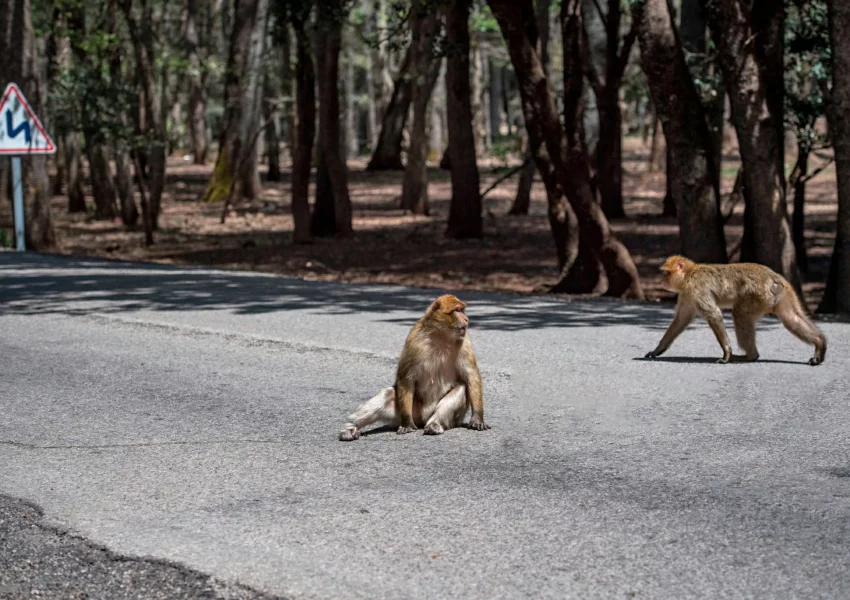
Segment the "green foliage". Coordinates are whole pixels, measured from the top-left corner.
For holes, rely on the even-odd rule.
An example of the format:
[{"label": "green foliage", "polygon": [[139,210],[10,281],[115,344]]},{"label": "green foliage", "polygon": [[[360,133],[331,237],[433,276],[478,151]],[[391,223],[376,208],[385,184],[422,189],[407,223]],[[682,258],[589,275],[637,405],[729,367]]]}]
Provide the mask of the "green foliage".
[{"label": "green foliage", "polygon": [[815,123],[825,112],[824,92],[829,84],[831,59],[826,4],[821,0],[807,0],[800,2],[786,0],[785,62],[785,127],[795,133],[799,141],[811,149],[815,144],[824,142],[825,136],[816,132]]}]

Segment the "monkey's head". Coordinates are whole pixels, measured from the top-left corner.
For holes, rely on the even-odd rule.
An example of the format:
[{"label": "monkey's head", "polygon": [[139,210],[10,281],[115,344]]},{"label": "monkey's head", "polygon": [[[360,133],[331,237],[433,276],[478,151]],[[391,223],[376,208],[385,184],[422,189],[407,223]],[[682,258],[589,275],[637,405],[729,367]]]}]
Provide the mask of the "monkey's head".
[{"label": "monkey's head", "polygon": [[464,313],[466,304],[453,295],[448,294],[440,297],[431,303],[425,314],[425,321],[432,327],[457,340],[462,340],[466,335],[470,321]]},{"label": "monkey's head", "polygon": [[669,257],[662,266],[661,271],[665,274],[661,285],[667,290],[673,292],[680,292],[686,273],[695,265],[691,260],[679,255]]}]

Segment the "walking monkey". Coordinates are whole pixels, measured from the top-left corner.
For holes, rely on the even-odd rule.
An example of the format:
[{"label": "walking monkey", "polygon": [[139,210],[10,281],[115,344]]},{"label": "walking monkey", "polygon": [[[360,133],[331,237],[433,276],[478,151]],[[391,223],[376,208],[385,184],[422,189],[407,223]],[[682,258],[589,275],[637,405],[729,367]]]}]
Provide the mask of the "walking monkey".
[{"label": "walking monkey", "polygon": [[765,266],[751,263],[729,264],[698,264],[681,256],[672,256],[662,265],[665,289],[679,293],[675,317],[657,347],[646,355],[647,359],[662,355],[699,312],[709,324],[723,350],[723,357],[716,362],[726,364],[732,359],[732,351],[723,322],[721,308],[731,308],[738,344],[745,353],[744,360],[755,361],[759,356],[755,341],[755,323],[764,315],[774,313],[794,336],[814,346],[814,355],[809,361],[809,365],[819,365],[825,360],[826,338],[808,317],[799,298],[789,283],[781,276]]}]

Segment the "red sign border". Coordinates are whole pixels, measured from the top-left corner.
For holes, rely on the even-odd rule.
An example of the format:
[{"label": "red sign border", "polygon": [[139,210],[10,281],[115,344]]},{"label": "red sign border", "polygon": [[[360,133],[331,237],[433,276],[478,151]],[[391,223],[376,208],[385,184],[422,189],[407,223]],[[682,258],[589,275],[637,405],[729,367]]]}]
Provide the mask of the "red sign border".
[{"label": "red sign border", "polygon": [[15,83],[9,83],[0,102],[0,113],[8,101],[13,91],[14,92],[38,130],[49,144],[46,148],[33,150],[31,146],[22,148],[4,149],[0,149],[0,155],[44,155],[53,154],[57,151],[55,145],[51,137],[49,136],[20,89]]}]

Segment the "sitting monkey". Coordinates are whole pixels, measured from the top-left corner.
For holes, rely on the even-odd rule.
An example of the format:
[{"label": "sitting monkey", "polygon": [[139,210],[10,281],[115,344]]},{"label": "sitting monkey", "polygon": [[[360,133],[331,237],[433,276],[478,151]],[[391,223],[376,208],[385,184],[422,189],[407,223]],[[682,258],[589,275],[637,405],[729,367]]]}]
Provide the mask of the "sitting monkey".
[{"label": "sitting monkey", "polygon": [[469,321],[464,312],[466,305],[453,295],[444,295],[434,301],[410,331],[399,359],[395,386],[382,389],[350,415],[338,438],[344,442],[358,439],[362,428],[377,423],[393,425],[399,434],[412,432],[423,426],[426,435],[437,435],[460,424],[470,407],[473,415],[468,427],[479,431],[489,429],[483,419],[483,399],[481,379],[474,351],[467,333]]}]

